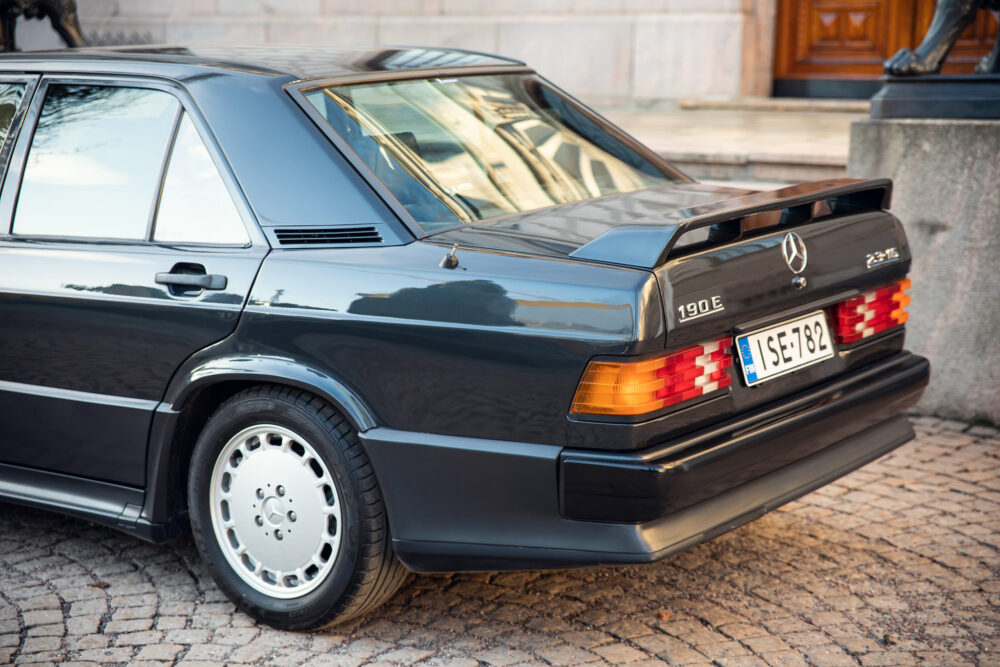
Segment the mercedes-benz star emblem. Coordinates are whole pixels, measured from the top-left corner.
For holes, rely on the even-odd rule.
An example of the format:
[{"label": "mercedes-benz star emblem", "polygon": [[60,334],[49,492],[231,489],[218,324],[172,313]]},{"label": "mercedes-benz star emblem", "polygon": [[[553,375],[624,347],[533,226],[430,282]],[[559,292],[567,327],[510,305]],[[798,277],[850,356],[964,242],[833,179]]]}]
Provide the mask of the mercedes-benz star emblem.
[{"label": "mercedes-benz star emblem", "polygon": [[280,500],[276,498],[272,497],[266,500],[263,507],[264,515],[268,522],[274,525],[280,524],[284,518],[283,508]]},{"label": "mercedes-benz star emblem", "polygon": [[803,272],[807,265],[807,250],[804,241],[795,232],[788,232],[783,238],[781,245],[782,253],[785,261],[788,267],[795,275]]}]

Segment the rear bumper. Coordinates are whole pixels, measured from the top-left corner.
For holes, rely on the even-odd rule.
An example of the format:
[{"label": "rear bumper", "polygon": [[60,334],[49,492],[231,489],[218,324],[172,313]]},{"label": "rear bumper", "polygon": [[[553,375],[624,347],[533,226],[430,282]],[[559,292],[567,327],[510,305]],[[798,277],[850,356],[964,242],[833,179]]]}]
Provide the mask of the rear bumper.
[{"label": "rear bumper", "polygon": [[914,437],[903,411],[915,404],[929,379],[928,361],[904,351],[814,389],[758,411],[647,450],[627,453],[574,450],[548,445],[492,441],[375,429],[361,434],[387,501],[394,548],[405,565],[416,571],[527,569],[654,561],[732,529],[833,480],[894,449]]},{"label": "rear bumper", "polygon": [[926,359],[903,353],[756,413],[731,420],[698,433],[638,452],[622,453],[564,450],[560,460],[561,504],[565,517],[589,521],[644,522],[684,509],[855,437],[915,404],[928,381],[929,365]]}]

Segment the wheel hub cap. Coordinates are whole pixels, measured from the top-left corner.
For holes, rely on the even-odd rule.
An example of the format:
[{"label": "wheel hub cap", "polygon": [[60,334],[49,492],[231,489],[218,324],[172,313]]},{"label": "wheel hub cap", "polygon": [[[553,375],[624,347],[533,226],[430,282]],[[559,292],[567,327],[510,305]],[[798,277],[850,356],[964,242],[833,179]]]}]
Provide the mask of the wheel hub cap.
[{"label": "wheel hub cap", "polygon": [[212,473],[210,500],[213,526],[218,543],[227,560],[241,579],[256,590],[273,597],[292,598],[307,594],[322,583],[331,570],[341,543],[341,510],[335,483],[326,465],[311,444],[290,430],[276,425],[258,425],[240,431],[223,447]]}]

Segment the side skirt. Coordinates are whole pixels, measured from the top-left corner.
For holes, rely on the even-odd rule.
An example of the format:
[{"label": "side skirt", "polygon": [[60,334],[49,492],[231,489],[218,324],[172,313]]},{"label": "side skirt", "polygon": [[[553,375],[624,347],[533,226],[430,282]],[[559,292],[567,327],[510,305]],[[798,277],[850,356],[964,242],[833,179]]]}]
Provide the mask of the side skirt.
[{"label": "side skirt", "polygon": [[145,496],[142,489],[5,464],[0,464],[0,500],[17,504],[49,510],[84,519],[125,532],[149,541],[162,541],[165,537],[163,525],[151,523],[139,517]]}]

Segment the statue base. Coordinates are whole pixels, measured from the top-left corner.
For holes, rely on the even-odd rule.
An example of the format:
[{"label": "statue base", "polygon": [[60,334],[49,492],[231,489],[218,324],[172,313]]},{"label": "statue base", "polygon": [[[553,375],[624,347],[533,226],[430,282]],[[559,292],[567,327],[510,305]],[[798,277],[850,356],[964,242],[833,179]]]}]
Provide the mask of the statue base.
[{"label": "statue base", "polygon": [[848,175],[862,178],[891,177],[894,182],[892,210],[904,226],[913,255],[910,315],[906,333],[906,348],[931,359],[933,376],[917,411],[962,420],[983,420],[1000,425],[1000,289],[997,285],[997,260],[1000,250],[1000,120],[962,119],[861,119],[852,123]]},{"label": "statue base", "polygon": [[908,77],[884,76],[882,88],[872,97],[870,115],[871,119],[926,118],[980,119],[1000,119],[1000,75],[931,75]]}]

